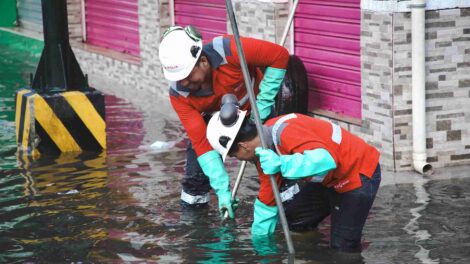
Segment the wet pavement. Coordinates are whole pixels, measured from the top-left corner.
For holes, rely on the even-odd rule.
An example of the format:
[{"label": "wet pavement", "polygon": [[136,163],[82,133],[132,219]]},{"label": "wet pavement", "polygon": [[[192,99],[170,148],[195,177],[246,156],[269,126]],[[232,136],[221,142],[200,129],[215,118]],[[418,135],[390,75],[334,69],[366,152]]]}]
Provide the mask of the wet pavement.
[{"label": "wet pavement", "polygon": [[[43,156],[36,160],[16,154],[14,116],[14,91],[26,85],[39,57],[36,53],[26,53],[20,49],[0,46],[0,263],[50,262],[137,263],[147,262],[162,263],[287,263],[287,251],[280,225],[272,240],[252,242],[250,234],[253,203],[257,194],[258,183],[254,167],[249,165],[239,191],[240,204],[235,221],[221,222],[217,210],[217,202],[213,194],[209,207],[195,211],[182,208],[179,203],[180,183],[184,170],[186,135],[173,113],[159,104],[155,108],[156,97],[132,94],[129,87],[121,87],[113,80],[99,80],[91,84],[106,93],[107,138],[108,150],[102,153],[65,154],[58,157]],[[328,249],[329,225],[327,220],[315,231],[292,235],[296,251],[295,263],[470,263],[470,166],[435,169],[434,175],[428,178],[412,172],[393,173],[384,171],[382,183],[364,230],[363,242],[364,250],[359,254],[343,254]],[[239,161],[228,159],[229,175],[236,176]],[[160,141],[159,148],[151,146],[156,141]]]}]

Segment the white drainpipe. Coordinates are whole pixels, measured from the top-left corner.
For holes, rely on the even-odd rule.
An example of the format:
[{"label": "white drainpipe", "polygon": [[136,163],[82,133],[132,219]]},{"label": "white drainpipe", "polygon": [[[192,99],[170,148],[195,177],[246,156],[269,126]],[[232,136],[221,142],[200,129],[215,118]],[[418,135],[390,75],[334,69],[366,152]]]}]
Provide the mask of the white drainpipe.
[{"label": "white drainpipe", "polygon": [[170,21],[171,25],[169,26],[174,26],[175,24],[175,11],[174,0],[169,0],[169,7]]},{"label": "white drainpipe", "polygon": [[412,0],[411,8],[412,30],[412,115],[413,137],[413,166],[417,172],[428,175],[432,173],[432,166],[427,162],[426,147],[426,128],[425,97],[425,12],[426,0]]}]

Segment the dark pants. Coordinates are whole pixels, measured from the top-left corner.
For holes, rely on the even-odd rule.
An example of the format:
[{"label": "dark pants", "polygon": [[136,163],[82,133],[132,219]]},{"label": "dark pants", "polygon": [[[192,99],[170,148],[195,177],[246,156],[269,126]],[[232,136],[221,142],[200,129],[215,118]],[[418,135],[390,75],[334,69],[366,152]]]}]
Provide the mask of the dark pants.
[{"label": "dark pants", "polygon": [[197,197],[204,196],[208,195],[210,191],[209,179],[203,172],[197,160],[197,156],[190,142],[188,142],[186,153],[186,161],[185,172],[184,177],[182,181],[182,190],[185,194],[185,197],[189,197],[189,199],[182,199],[184,203],[191,204],[207,204],[208,200],[195,199],[191,199],[191,196]]},{"label": "dark pants", "polygon": [[299,231],[313,229],[317,227],[327,216],[331,215],[331,240],[330,244],[332,248],[342,251],[352,252],[361,250],[361,241],[362,231],[367,217],[374,200],[381,181],[381,176],[380,165],[378,165],[371,179],[361,175],[362,187],[345,193],[336,193],[333,188],[328,188],[320,183],[308,182],[302,186],[300,192],[296,194],[292,200],[284,202],[286,216],[290,229],[294,231]]}]

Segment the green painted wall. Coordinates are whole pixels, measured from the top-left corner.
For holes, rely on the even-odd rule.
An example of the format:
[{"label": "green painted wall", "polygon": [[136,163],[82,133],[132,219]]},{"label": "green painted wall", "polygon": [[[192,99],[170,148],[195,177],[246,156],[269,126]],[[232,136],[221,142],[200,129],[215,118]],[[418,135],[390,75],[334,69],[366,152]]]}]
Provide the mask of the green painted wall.
[{"label": "green painted wall", "polygon": [[3,27],[15,27],[17,24],[17,17],[16,0],[0,0],[0,26]]},{"label": "green painted wall", "polygon": [[0,28],[0,48],[8,48],[14,50],[18,52],[22,52],[34,54],[39,57],[41,53],[44,46],[44,42],[40,40],[35,39],[23,36],[13,33],[6,31],[2,31]]},{"label": "green painted wall", "polygon": [[12,33],[0,30],[0,145],[3,145],[6,136],[13,137],[7,141],[14,145],[15,138],[14,123],[15,110],[14,99],[15,91],[29,86],[30,78],[30,73],[35,73],[44,44],[42,41],[25,37]]}]

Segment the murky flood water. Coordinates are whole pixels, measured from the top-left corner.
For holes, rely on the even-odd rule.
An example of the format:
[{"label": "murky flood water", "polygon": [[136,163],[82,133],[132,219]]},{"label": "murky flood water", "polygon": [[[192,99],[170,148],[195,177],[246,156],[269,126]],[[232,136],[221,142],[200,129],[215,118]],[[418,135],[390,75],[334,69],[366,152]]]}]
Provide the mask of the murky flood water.
[{"label": "murky flood water", "polygon": [[[216,199],[213,194],[210,206],[196,211],[186,210],[179,205],[180,183],[184,168],[184,133],[178,122],[161,117],[157,119],[164,142],[171,142],[169,149],[157,150],[150,147],[150,141],[145,139],[147,132],[143,121],[152,118],[123,100],[111,95],[106,95],[107,138],[108,150],[102,153],[65,154],[58,157],[42,157],[36,160],[16,156],[14,116],[14,91],[26,85],[30,72],[34,71],[38,59],[37,55],[0,47],[0,263],[29,262],[95,262],[223,263],[230,262],[257,263],[272,263],[287,262],[286,246],[280,227],[274,239],[253,243],[250,234],[252,208],[258,185],[253,166],[249,166],[239,192],[242,202],[235,221],[222,223],[218,215]],[[465,172],[459,171],[459,177],[431,181],[415,175],[409,183],[383,185],[380,190],[364,231],[362,254],[341,254],[328,249],[329,227],[327,222],[321,225],[318,230],[303,234],[293,234],[296,263],[470,263],[470,177],[463,176]],[[229,174],[236,175],[238,162],[229,159]]]}]

